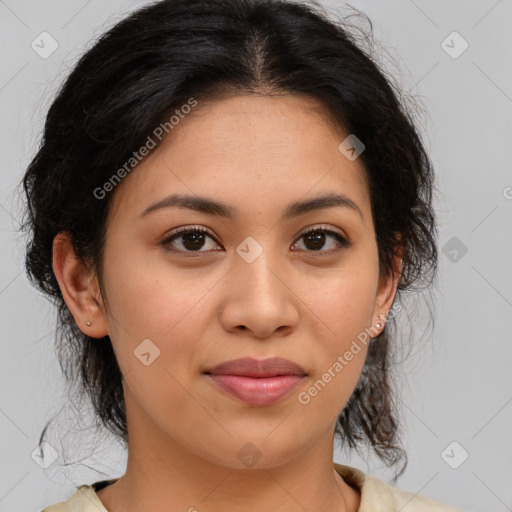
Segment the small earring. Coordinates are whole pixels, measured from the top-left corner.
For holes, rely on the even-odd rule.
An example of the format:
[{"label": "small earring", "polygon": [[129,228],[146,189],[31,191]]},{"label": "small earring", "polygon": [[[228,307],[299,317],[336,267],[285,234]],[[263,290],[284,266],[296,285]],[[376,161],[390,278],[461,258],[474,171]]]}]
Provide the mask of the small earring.
[{"label": "small earring", "polygon": [[87,321],[86,324],[87,326],[91,326],[91,322],[89,321]]},{"label": "small earring", "polygon": [[376,327],[380,329],[382,326],[381,322],[377,322],[376,325]]}]

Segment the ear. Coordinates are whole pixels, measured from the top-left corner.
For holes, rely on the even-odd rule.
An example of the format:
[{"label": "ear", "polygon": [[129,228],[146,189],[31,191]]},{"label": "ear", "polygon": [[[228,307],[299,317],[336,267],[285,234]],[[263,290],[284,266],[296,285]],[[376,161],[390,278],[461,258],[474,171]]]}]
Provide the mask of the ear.
[{"label": "ear", "polygon": [[61,232],[55,236],[53,243],[53,270],[60,287],[64,299],[77,325],[84,334],[96,338],[100,338],[108,335],[108,330],[105,311],[96,275],[76,256],[69,233]]},{"label": "ear", "polygon": [[394,272],[379,278],[379,282],[375,304],[373,321],[372,326],[376,325],[379,321],[382,327],[371,327],[377,331],[377,335],[381,333],[385,326],[387,316],[393,304],[396,294],[399,281],[402,273],[403,265],[402,255],[403,251],[403,247],[400,241],[401,237],[398,236],[393,259],[393,268]]}]

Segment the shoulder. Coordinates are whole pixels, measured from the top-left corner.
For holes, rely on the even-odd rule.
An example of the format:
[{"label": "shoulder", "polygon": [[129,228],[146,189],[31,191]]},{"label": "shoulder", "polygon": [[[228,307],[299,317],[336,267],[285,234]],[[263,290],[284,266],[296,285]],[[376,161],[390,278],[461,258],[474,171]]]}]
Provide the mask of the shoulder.
[{"label": "shoulder", "polygon": [[40,512],[108,512],[104,506],[96,493],[99,488],[103,487],[106,482],[112,482],[110,481],[104,481],[89,485],[81,485],[67,501],[54,504],[45,508]]},{"label": "shoulder", "polygon": [[393,487],[378,479],[371,477],[367,477],[367,485],[371,492],[371,503],[377,503],[380,496],[387,496],[394,506],[388,510],[408,512],[463,512],[461,509],[445,504],[422,495]]},{"label": "shoulder", "polygon": [[361,470],[335,463],[335,468],[347,482],[358,487],[361,494],[361,500],[358,512],[395,512],[399,511],[406,512],[464,512],[463,510],[440,502],[419,494],[396,488],[386,483],[379,479],[364,474]]}]

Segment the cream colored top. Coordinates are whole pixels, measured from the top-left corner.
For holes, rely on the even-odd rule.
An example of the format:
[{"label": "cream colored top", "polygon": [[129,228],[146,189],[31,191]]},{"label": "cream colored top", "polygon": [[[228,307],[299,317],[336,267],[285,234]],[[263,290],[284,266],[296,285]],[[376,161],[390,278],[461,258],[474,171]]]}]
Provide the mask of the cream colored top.
[{"label": "cream colored top", "polygon": [[[462,510],[433,500],[421,495],[395,488],[376,478],[365,475],[361,470],[348,466],[334,463],[335,470],[342,476],[346,483],[358,489],[361,495],[361,499],[358,512],[465,512]],[[117,479],[103,481],[90,485],[81,485],[75,492],[68,501],[55,504],[46,508],[40,512],[108,512],[95,492],[109,484],[114,483]]]}]

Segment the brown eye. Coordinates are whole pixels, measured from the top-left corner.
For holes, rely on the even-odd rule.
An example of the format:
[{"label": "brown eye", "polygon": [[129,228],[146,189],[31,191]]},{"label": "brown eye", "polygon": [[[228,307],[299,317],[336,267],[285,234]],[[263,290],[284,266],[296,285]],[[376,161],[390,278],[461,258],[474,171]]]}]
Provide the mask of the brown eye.
[{"label": "brown eye", "polygon": [[305,240],[304,241],[305,250],[310,252],[331,253],[342,249],[331,246],[335,245],[337,244],[330,242],[331,247],[328,247],[328,250],[321,250],[329,241],[329,239],[333,239],[343,248],[350,247],[351,243],[344,237],[340,234],[332,230],[319,228],[311,230],[304,233],[299,237]]},{"label": "brown eye", "polygon": [[[214,240],[207,230],[199,227],[189,228],[173,232],[162,241],[161,245],[174,252],[207,252],[202,250],[206,243],[208,238]],[[213,244],[215,248],[217,245]]]}]

